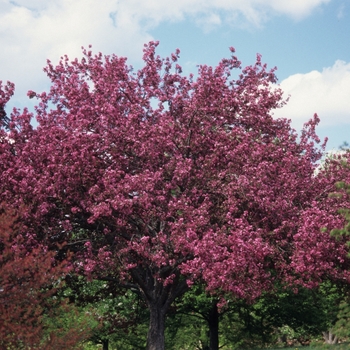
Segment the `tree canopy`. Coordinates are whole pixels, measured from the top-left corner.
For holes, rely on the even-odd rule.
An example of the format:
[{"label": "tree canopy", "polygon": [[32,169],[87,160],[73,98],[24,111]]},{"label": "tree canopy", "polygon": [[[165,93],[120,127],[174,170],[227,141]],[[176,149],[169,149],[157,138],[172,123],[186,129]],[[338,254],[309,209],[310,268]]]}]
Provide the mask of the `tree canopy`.
[{"label": "tree canopy", "polygon": [[[41,93],[29,91],[28,96],[39,100],[34,112],[14,110],[7,123],[9,130],[1,129],[0,140],[1,200],[24,209],[25,236],[50,248],[66,242],[57,256],[63,260],[68,251],[75,253],[72,263],[74,271],[98,279],[111,280],[142,295],[151,310],[147,349],[164,349],[164,317],[171,303],[197,281],[204,283],[208,291],[215,293],[227,292],[237,297],[251,300],[273,287],[275,279],[289,285],[316,286],[324,277],[349,280],[347,250],[344,240],[329,236],[330,229],[342,226],[344,220],[327,198],[337,179],[315,170],[324,148],[314,130],[319,120],[316,114],[305,126],[299,138],[287,119],[273,119],[273,110],[283,106],[282,90],[271,86],[276,82],[275,69],[269,70],[258,55],[255,65],[242,68],[231,47],[231,57],[220,61],[216,67],[199,66],[198,76],[184,76],[178,63],[179,51],[164,59],[155,54],[158,43],[152,42],[144,47],[144,67],[134,73],[124,57],[96,55],[84,48],[82,59],[70,61],[66,55],[55,67],[49,60],[45,71],[52,82],[50,91]],[[10,98],[11,90],[1,88],[4,102]],[[35,129],[32,125],[34,115],[38,125]]]}]

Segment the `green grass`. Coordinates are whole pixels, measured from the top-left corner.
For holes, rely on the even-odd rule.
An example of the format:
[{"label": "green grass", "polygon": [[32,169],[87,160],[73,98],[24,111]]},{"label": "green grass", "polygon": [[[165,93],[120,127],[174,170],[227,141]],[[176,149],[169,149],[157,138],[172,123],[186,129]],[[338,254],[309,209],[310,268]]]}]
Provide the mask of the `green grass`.
[{"label": "green grass", "polygon": [[350,350],[350,343],[344,343],[342,344],[328,345],[324,344],[320,345],[300,346],[285,347],[271,348],[267,349],[270,350]]}]

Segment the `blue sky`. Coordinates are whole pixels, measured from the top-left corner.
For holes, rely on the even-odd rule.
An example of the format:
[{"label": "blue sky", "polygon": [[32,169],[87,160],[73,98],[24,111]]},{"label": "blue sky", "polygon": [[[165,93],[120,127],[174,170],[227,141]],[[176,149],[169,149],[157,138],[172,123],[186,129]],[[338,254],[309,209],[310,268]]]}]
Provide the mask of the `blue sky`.
[{"label": "blue sky", "polygon": [[25,93],[30,89],[38,92],[49,89],[48,80],[42,70],[47,58],[56,63],[62,55],[68,54],[71,59],[81,55],[81,46],[92,44],[94,51],[128,57],[130,63],[136,67],[141,64],[143,43],[153,40],[160,40],[159,54],[165,56],[179,48],[181,52],[181,63],[185,73],[196,72],[198,64],[216,65],[221,58],[229,56],[228,47],[234,46],[238,57],[244,66],[255,62],[256,53],[260,53],[269,67],[278,66],[277,75],[282,88],[290,98],[288,105],[275,113],[276,117],[286,117],[292,120],[292,125],[298,130],[316,111],[322,119],[317,133],[322,137],[329,136],[328,149],[336,148],[344,141],[350,141],[350,0],[342,0],[153,0],[0,0],[0,80],[15,82],[17,91],[10,106],[32,106]]}]

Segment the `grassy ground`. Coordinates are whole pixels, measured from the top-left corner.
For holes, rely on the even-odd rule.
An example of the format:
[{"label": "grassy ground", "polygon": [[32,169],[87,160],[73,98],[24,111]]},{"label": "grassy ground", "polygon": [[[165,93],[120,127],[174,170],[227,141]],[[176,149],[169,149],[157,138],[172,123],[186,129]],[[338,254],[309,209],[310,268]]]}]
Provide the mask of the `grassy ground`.
[{"label": "grassy ground", "polygon": [[268,349],[271,350],[350,350],[350,343],[343,344],[329,345],[321,345],[301,346],[297,346],[282,348],[278,348]]}]

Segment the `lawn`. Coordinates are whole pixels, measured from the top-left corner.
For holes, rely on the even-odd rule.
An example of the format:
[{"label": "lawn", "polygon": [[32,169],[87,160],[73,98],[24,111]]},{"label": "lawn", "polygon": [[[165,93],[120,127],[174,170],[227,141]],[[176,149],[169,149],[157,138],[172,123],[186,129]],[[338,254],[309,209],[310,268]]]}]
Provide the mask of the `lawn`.
[{"label": "lawn", "polygon": [[328,345],[325,344],[321,345],[299,346],[288,347],[280,348],[282,347],[276,348],[269,348],[269,350],[350,350],[350,343],[342,343],[344,344]]}]

